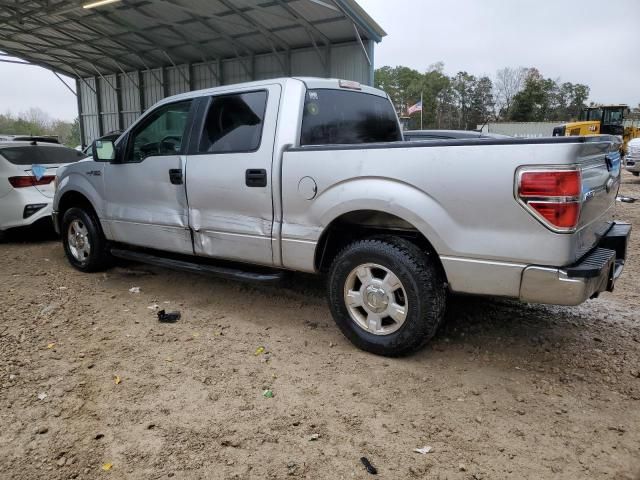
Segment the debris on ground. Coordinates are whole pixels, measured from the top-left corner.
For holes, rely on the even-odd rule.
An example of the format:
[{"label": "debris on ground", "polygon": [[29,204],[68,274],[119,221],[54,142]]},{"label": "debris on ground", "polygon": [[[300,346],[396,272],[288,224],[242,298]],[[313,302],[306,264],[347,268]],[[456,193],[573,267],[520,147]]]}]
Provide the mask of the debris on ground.
[{"label": "debris on ground", "polygon": [[113,464],[111,463],[104,463],[101,468],[105,471],[109,471],[113,468]]},{"label": "debris on ground", "polygon": [[46,393],[42,392],[37,395],[37,397],[39,400],[43,400],[47,398],[48,395]]},{"label": "debris on ground", "polygon": [[273,398],[274,396],[273,390],[267,389],[263,391],[262,395],[266,398]]},{"label": "debris on ground", "polygon": [[158,312],[157,311],[158,320],[159,322],[166,323],[174,323],[178,321],[181,317],[181,313],[178,311],[172,312],[168,312],[168,313],[163,309]]},{"label": "debris on ground", "polygon": [[265,352],[265,347],[263,346],[259,346],[254,353],[255,356],[257,356]]},{"label": "debris on ground", "polygon": [[139,294],[141,290],[140,287],[131,287],[129,290],[129,292],[135,294]]},{"label": "debris on ground", "polygon": [[377,474],[377,470],[370,462],[366,457],[361,457],[361,461],[368,473],[375,475]]},{"label": "debris on ground", "polygon": [[146,307],[150,310],[157,310],[159,307],[159,305],[157,304],[153,304]]},{"label": "debris on ground", "polygon": [[121,379],[120,376],[116,375],[114,375],[114,383],[117,385],[121,383]]},{"label": "debris on ground", "polygon": [[309,441],[315,441],[319,439],[320,435],[318,433],[314,433],[309,437]]},{"label": "debris on ground", "polygon": [[421,448],[415,448],[413,451],[417,453],[423,454],[431,453],[434,451],[433,447],[429,446],[425,446]]}]

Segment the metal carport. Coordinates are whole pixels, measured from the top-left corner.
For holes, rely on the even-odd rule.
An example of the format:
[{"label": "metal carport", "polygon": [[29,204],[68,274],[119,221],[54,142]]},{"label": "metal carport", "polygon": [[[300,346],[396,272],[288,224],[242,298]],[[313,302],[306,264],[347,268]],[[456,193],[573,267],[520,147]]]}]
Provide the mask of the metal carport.
[{"label": "metal carport", "polygon": [[38,65],[75,79],[83,144],[112,131],[124,130],[146,109],[162,98],[182,92],[231,83],[284,76],[315,76],[344,78],[372,85],[374,46],[386,34],[354,0],[0,0],[0,60]]}]

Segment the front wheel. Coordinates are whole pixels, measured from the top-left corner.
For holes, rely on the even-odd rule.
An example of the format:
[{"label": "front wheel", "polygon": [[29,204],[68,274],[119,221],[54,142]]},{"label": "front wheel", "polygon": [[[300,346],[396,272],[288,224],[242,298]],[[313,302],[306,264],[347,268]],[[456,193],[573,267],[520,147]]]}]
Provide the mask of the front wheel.
[{"label": "front wheel", "polygon": [[422,251],[418,246],[402,238],[365,239],[352,243],[339,253],[334,260],[329,273],[328,290],[330,308],[337,325],[349,340],[361,349],[380,355],[391,356],[401,356],[419,349],[434,336],[444,317],[446,300],[445,282],[441,272],[431,255]]},{"label": "front wheel", "polygon": [[84,272],[94,272],[104,270],[110,265],[112,258],[107,249],[107,243],[98,220],[95,216],[81,208],[71,208],[63,214],[61,233],[64,250],[68,260],[74,268]]}]

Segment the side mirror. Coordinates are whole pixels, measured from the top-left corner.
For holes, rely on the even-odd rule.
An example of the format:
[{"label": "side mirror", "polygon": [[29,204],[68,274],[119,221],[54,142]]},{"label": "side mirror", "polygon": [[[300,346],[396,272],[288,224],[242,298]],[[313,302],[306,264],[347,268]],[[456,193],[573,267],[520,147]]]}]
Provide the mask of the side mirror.
[{"label": "side mirror", "polygon": [[109,140],[95,140],[92,146],[92,154],[94,162],[113,162],[115,159],[115,154],[116,150],[113,142]]}]

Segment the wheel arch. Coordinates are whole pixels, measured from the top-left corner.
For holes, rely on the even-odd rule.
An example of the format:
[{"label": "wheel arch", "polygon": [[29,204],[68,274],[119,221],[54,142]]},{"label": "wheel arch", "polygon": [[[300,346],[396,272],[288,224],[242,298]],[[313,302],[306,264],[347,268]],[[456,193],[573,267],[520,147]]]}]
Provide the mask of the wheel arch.
[{"label": "wheel arch", "polygon": [[61,218],[68,209],[75,207],[82,207],[90,209],[92,213],[97,216],[97,212],[95,208],[92,203],[87,196],[80,192],[75,190],[71,190],[64,193],[60,198],[58,205],[58,211]]},{"label": "wheel arch", "polygon": [[427,236],[409,221],[394,213],[377,209],[359,209],[343,213],[332,220],[321,233],[315,250],[314,265],[316,271],[326,272],[337,254],[348,244],[358,240],[375,237],[395,236],[404,238],[419,246],[422,250],[433,253],[439,268],[446,279],[446,273],[438,255],[437,250]]}]

